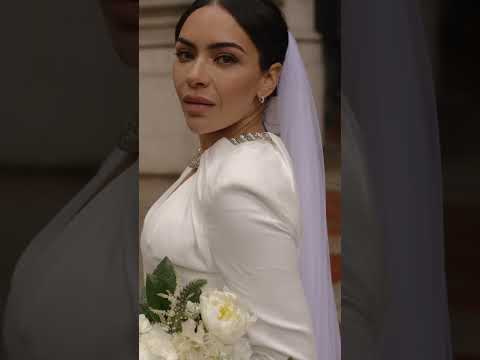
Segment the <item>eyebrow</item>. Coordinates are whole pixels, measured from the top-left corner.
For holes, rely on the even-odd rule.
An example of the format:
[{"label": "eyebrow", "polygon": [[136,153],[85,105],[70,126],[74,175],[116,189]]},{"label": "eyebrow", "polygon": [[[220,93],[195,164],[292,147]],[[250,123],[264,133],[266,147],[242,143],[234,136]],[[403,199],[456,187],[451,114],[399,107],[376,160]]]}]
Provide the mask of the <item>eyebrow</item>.
[{"label": "eyebrow", "polygon": [[[219,43],[214,43],[209,45],[206,49],[212,50],[222,48],[226,48],[230,47],[238,49],[244,53],[246,53],[246,51],[239,45],[235,43],[231,42],[217,42]],[[183,43],[183,44],[196,49],[197,47],[190,41],[184,38],[180,37],[177,40],[177,42]]]}]

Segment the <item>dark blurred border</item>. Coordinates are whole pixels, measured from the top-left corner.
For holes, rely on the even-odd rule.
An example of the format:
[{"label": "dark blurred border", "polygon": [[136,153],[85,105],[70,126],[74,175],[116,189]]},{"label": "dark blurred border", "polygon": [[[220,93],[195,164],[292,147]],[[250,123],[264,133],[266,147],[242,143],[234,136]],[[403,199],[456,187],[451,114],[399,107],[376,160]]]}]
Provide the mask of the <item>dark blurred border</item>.
[{"label": "dark blurred border", "polygon": [[[32,240],[95,175],[102,163],[120,142],[126,131],[128,123],[138,125],[138,0],[118,1],[102,0],[70,3],[56,0],[48,2],[9,2],[2,4],[0,14],[0,39],[2,46],[0,65],[2,96],[0,111],[0,209],[2,249],[0,253],[0,316],[2,320],[11,279],[16,263]],[[138,264],[138,252],[130,254],[132,263]],[[7,358],[2,340],[0,352],[2,359]],[[130,313],[118,313],[117,317],[131,317]],[[130,348],[136,349],[137,345],[135,335]],[[132,240],[134,250],[138,241],[136,236]],[[78,308],[77,316],[82,316],[82,309]],[[135,160],[129,159],[129,166]],[[45,324],[45,332],[50,324]],[[99,297],[103,294],[91,294]]]},{"label": "dark blurred border", "polygon": [[341,21],[342,71],[342,179],[343,239],[342,338],[344,359],[480,359],[478,328],[480,324],[480,294],[478,286],[480,250],[475,219],[480,209],[480,179],[478,130],[480,83],[478,40],[480,36],[480,5],[474,1],[429,0],[413,1],[359,1],[342,1]]},{"label": "dark blurred border", "polygon": [[[480,37],[480,3],[473,1],[464,0],[458,1],[444,0],[438,2],[433,19],[426,22],[430,24],[432,56],[434,65],[442,159],[444,212],[447,282],[455,359],[462,360],[480,359],[480,345],[478,341],[478,330],[480,326],[480,288],[474,285],[480,277],[478,262],[480,258],[480,247],[478,243],[477,219],[480,209],[480,159],[479,132],[480,109],[478,102],[480,95],[480,49],[477,44]],[[428,19],[429,8],[428,3],[423,10]]]}]

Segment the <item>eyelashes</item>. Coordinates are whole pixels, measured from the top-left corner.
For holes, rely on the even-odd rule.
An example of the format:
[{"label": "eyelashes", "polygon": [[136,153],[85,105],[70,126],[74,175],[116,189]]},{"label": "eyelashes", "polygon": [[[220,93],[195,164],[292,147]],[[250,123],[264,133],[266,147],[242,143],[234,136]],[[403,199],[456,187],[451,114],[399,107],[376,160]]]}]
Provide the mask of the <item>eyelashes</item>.
[{"label": "eyelashes", "polygon": [[193,55],[190,52],[182,50],[177,50],[175,54],[177,58],[180,62],[185,62],[193,59]]},{"label": "eyelashes", "polygon": [[[221,55],[217,55],[214,59],[215,60],[213,61],[219,65],[230,65],[237,64],[239,61],[236,57],[231,54],[219,54]],[[189,51],[185,50],[178,50],[174,53],[179,61],[179,62],[184,63],[189,61],[194,60],[195,57],[193,53]]]},{"label": "eyelashes", "polygon": [[[231,55],[227,54],[223,54],[215,58],[215,62],[222,65],[234,64],[238,63],[238,59],[235,57]],[[221,60],[223,61],[220,61]]]}]

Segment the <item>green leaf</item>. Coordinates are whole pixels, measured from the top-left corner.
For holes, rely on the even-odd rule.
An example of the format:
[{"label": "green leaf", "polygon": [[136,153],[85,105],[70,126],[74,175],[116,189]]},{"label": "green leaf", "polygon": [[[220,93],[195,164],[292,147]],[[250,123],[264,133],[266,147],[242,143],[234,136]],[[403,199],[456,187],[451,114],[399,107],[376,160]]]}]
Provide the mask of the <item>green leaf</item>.
[{"label": "green leaf", "polygon": [[156,268],[153,273],[153,275],[154,275],[165,280],[165,281],[169,283],[169,284],[173,290],[176,288],[176,276],[173,263],[172,263],[168,257],[165,257]]},{"label": "green leaf", "polygon": [[186,293],[186,299],[194,303],[199,304],[200,302],[200,296],[202,292],[202,287],[206,285],[208,281],[200,279],[202,280],[191,281],[185,288],[184,290]]},{"label": "green leaf", "polygon": [[145,315],[145,316],[152,324],[160,322],[160,316],[152,311],[146,304],[140,304],[141,314]]},{"label": "green leaf", "polygon": [[154,309],[161,310],[168,310],[170,306],[170,302],[166,299],[159,296],[158,293],[163,293],[163,291],[160,291],[159,280],[155,278],[152,274],[147,274],[146,281],[146,292],[147,302],[148,306]]},{"label": "green leaf", "polygon": [[189,301],[194,302],[198,296],[198,303],[202,288],[202,287],[206,285],[208,281],[201,279],[190,282],[186,285],[181,291],[178,297],[174,310],[174,315],[172,321],[172,325],[169,332],[172,333],[177,333],[182,331],[182,324],[186,317],[186,312],[187,302]]},{"label": "green leaf", "polygon": [[146,281],[146,297],[148,306],[157,310],[170,310],[170,301],[158,295],[159,294],[163,294],[174,293],[177,285],[175,270],[170,260],[166,256],[156,268],[152,274],[147,274]]}]

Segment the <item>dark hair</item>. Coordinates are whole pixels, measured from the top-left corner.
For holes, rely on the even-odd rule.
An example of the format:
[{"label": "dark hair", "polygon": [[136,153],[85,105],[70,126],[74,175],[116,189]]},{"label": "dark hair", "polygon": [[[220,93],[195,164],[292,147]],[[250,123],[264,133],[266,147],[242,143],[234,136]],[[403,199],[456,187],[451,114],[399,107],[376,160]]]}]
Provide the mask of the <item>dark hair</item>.
[{"label": "dark hair", "polygon": [[[285,59],[288,46],[288,27],[282,12],[271,0],[196,0],[185,12],[178,21],[175,32],[175,41],[177,41],[182,28],[189,16],[198,9],[210,5],[219,5],[229,12],[232,16],[248,35],[258,50],[260,55],[260,67],[262,71],[267,71],[270,67],[277,62],[283,64]],[[271,95],[275,96],[277,91],[276,91]]]}]

